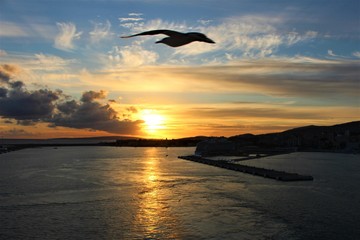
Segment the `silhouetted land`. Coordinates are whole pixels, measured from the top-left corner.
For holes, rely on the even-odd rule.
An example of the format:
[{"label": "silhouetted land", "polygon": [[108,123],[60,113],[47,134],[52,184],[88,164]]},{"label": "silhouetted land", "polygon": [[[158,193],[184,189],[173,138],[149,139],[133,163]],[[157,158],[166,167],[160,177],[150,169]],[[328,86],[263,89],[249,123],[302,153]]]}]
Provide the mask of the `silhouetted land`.
[{"label": "silhouetted land", "polygon": [[360,121],[359,121],[330,126],[307,126],[293,129],[278,133],[261,134],[261,135],[246,134],[234,136],[228,138],[222,137],[211,137],[201,136],[177,139],[146,139],[126,137],[115,137],[77,138],[63,138],[38,140],[34,139],[0,139],[0,154],[11,150],[15,150],[32,147],[53,146],[53,147],[64,146],[103,146],[126,147],[196,147],[198,143],[215,139],[224,139],[228,142],[235,145],[236,153],[247,152],[257,153],[258,152],[265,152],[270,153],[278,151],[320,151],[349,152],[356,153],[360,152]]},{"label": "silhouetted land", "polygon": [[290,173],[282,171],[272,170],[274,169],[268,169],[256,167],[243,165],[220,160],[213,160],[204,158],[197,156],[192,155],[190,156],[179,156],[180,159],[182,159],[196,162],[213,166],[230,170],[235,171],[241,172],[258,176],[274,179],[280,181],[312,181],[314,177],[307,175],[302,175],[295,173]]}]

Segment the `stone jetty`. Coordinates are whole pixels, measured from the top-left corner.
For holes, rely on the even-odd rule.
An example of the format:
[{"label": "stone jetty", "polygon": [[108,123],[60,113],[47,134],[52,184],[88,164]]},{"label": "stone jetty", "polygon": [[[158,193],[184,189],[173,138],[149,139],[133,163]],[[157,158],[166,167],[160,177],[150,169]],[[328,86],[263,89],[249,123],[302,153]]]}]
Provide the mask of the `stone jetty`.
[{"label": "stone jetty", "polygon": [[306,175],[302,175],[295,173],[291,173],[269,169],[255,167],[238,164],[236,164],[221,160],[214,160],[208,159],[193,155],[188,156],[179,156],[178,158],[205,164],[222,168],[254,175],[277,180],[282,181],[312,181],[314,177]]}]

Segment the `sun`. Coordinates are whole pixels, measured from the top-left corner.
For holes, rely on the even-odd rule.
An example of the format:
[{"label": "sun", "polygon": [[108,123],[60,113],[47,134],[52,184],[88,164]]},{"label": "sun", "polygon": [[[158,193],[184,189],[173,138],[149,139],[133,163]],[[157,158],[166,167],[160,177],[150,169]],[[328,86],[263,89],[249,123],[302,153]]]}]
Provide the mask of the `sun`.
[{"label": "sun", "polygon": [[165,119],[162,115],[158,114],[155,110],[150,109],[146,109],[141,112],[141,118],[144,122],[144,127],[147,133],[153,134],[159,131],[160,130],[165,128],[164,123],[165,123]]}]

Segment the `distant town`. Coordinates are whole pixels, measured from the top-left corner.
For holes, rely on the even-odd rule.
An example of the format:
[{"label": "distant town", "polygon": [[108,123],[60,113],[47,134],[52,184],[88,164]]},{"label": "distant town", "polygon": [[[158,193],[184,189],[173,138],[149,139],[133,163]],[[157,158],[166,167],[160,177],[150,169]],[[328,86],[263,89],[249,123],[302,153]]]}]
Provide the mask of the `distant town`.
[{"label": "distant town", "polygon": [[246,134],[229,137],[213,137],[201,136],[177,139],[151,139],[115,137],[82,138],[68,139],[48,139],[42,140],[20,139],[1,139],[0,146],[0,153],[4,153],[9,151],[32,147],[53,146],[53,147],[70,146],[103,146],[126,147],[193,147],[197,146],[196,151],[203,156],[220,155],[240,155],[246,152],[268,152],[287,151],[291,152],[296,151],[322,151],[352,153],[360,153],[360,121],[356,121],[332,126],[307,126],[293,129],[278,133],[261,134],[261,135]]}]

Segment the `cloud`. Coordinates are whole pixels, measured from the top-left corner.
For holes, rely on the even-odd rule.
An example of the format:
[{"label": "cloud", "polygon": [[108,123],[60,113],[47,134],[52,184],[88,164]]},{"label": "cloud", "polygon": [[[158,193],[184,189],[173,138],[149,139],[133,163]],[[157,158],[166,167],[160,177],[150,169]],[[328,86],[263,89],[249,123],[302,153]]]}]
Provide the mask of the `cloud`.
[{"label": "cloud", "polygon": [[233,119],[240,116],[245,119],[250,118],[262,118],[269,119],[273,118],[290,119],[315,119],[320,118],[321,114],[318,109],[312,110],[308,108],[306,109],[289,107],[283,106],[282,107],[271,105],[266,106],[251,106],[253,107],[242,106],[234,108],[226,108],[222,107],[212,108],[206,108],[202,109],[198,108],[188,110],[187,114],[203,118],[212,118],[214,119],[221,115],[223,119]]},{"label": "cloud", "polygon": [[29,36],[29,35],[26,30],[22,27],[15,23],[11,22],[0,21],[0,37],[25,37]]},{"label": "cloud", "polygon": [[2,57],[7,56],[7,52],[4,50],[0,49],[0,57]]},{"label": "cloud", "polygon": [[132,106],[131,106],[126,109],[126,110],[132,113],[138,113],[138,109],[136,107]]},{"label": "cloud", "polygon": [[8,90],[5,88],[0,87],[0,98],[2,98],[6,97]]},{"label": "cloud", "polygon": [[56,32],[53,27],[54,26],[46,23],[40,23],[35,19],[24,17],[26,24],[24,23],[19,23],[0,21],[0,37],[36,37],[34,38],[41,37],[48,40],[49,40],[53,39],[56,34]]},{"label": "cloud", "polygon": [[29,27],[32,31],[32,35],[35,36],[40,36],[45,39],[49,40],[53,40],[57,33],[56,34],[56,29],[54,29],[53,25],[51,25],[47,23],[41,23],[31,22],[34,20],[30,19],[29,18],[30,24],[29,22]]},{"label": "cloud", "polygon": [[141,16],[144,14],[142,13],[130,13],[127,15],[132,16]]},{"label": "cloud", "polygon": [[19,72],[19,68],[17,66],[9,64],[1,64],[0,67],[0,84],[1,82],[4,83],[9,84],[9,82],[12,76]]},{"label": "cloud", "polygon": [[247,16],[240,16],[228,18],[217,25],[215,25],[200,27],[200,30],[204,32],[217,43],[213,46],[209,46],[203,45],[203,48],[190,48],[191,46],[179,50],[178,52],[191,55],[209,51],[224,50],[239,52],[242,56],[249,57],[264,57],[272,55],[280,46],[285,45],[290,46],[295,44],[315,37],[317,33],[312,31],[309,31],[303,34],[294,31],[283,35],[279,30],[284,23],[284,19],[278,17],[268,16],[249,15]]},{"label": "cloud", "polygon": [[[101,76],[107,83],[116,86],[120,81],[124,83],[118,90],[127,91],[131,91],[135,88],[139,91],[150,92],[148,91],[163,92],[170,91],[179,92],[228,92],[259,94],[275,96],[308,97],[318,98],[341,97],[345,99],[350,99],[355,97],[359,97],[358,83],[360,72],[360,62],[353,60],[336,59],[326,60],[298,56],[293,58],[276,58],[237,60],[231,61],[225,64],[189,66],[171,66],[167,65],[151,66],[144,66],[133,71],[129,71],[118,69],[105,72]],[[131,86],[127,87],[126,82],[132,82]],[[152,84],[144,84],[144,78],[148,82]]]},{"label": "cloud", "polygon": [[128,17],[121,17],[117,19],[121,22],[136,22],[145,20],[144,18],[140,17],[140,16],[144,15],[141,13],[130,13],[129,12]]},{"label": "cloud", "polygon": [[67,60],[57,56],[46,54],[41,53],[33,55],[35,56],[34,65],[39,67],[40,70],[46,71],[63,70],[64,68],[65,67],[76,61],[74,60]]},{"label": "cloud", "polygon": [[42,119],[50,117],[55,108],[55,101],[59,99],[62,95],[62,91],[52,91],[47,89],[43,89],[32,91],[28,91],[24,88],[25,84],[21,81],[13,81],[12,77],[18,70],[17,66],[4,64],[6,65],[0,65],[0,81],[6,86],[1,88],[0,101],[0,115],[5,118],[10,118],[18,120],[20,124],[22,120],[38,121]]},{"label": "cloud", "polygon": [[201,19],[197,21],[199,23],[203,25],[207,25],[211,23],[212,22],[214,21],[212,20],[207,20]]},{"label": "cloud", "polygon": [[360,51],[356,51],[355,53],[354,51],[352,55],[358,58],[360,58]]},{"label": "cloud", "polygon": [[129,13],[127,17],[121,17],[117,19],[120,21],[120,26],[122,27],[131,29],[136,28],[143,26],[145,18],[139,17],[143,15],[142,13]]},{"label": "cloud", "polygon": [[175,22],[165,21],[161,19],[153,19],[145,22],[144,25],[135,27],[131,30],[136,31],[144,31],[156,29],[173,29],[179,31],[186,31],[190,29],[192,27],[186,26],[188,25],[184,22],[178,23],[180,22]]},{"label": "cloud", "polygon": [[146,65],[155,63],[159,57],[159,55],[155,52],[144,49],[142,46],[138,45],[133,45],[129,46],[121,47],[115,46],[109,53],[108,58],[112,64],[118,67],[123,67]]},{"label": "cloud", "polygon": [[127,17],[125,18],[118,18],[120,22],[125,22],[136,21],[140,21],[144,20],[144,18],[136,17]]},{"label": "cloud", "polygon": [[325,97],[337,95],[352,97],[359,96],[358,85],[358,77],[360,74],[360,63],[355,61],[323,60],[297,57],[292,59],[286,58],[270,59],[247,61],[235,61],[228,65],[212,66],[205,66],[191,69],[191,75],[189,69],[182,71],[178,69],[176,74],[203,81],[204,86],[207,83],[224,88],[226,85],[228,89],[244,90],[254,92],[261,92],[265,94],[293,96],[302,96]]},{"label": "cloud", "polygon": [[81,99],[82,102],[92,102],[93,100],[100,99],[104,99],[106,96],[107,95],[105,91],[101,90],[98,92],[94,91],[90,90],[92,91],[84,92]]},{"label": "cloud", "polygon": [[[176,54],[191,56],[203,54],[211,52],[222,51],[228,51],[238,56],[254,58],[265,57],[273,55],[281,45],[287,47],[316,38],[319,34],[314,31],[307,31],[302,33],[294,31],[284,33],[281,29],[283,29],[286,22],[286,18],[275,16],[247,15],[245,16],[237,16],[225,18],[220,21],[212,21],[211,26],[207,20],[198,20],[199,25],[190,25],[185,22],[175,22],[165,21],[161,19],[143,20],[140,25],[135,19],[126,27],[130,28],[132,33],[156,29],[172,29],[185,32],[192,31],[197,31],[205,33],[208,37],[214,40],[217,44],[206,44],[195,42],[174,50]],[[143,40],[145,43],[153,39],[149,37]],[[131,20],[127,18],[121,21]]]},{"label": "cloud", "polygon": [[58,100],[61,95],[61,92],[53,91],[47,89],[43,89],[32,91],[27,91],[21,87],[22,88],[13,88],[9,90],[5,97],[0,98],[0,115],[5,118],[10,118],[18,120],[30,120],[35,122],[51,117],[52,114],[55,108],[55,101]]},{"label": "cloud", "polygon": [[111,133],[135,135],[139,133],[141,121],[131,121],[127,119],[121,120],[117,111],[116,111],[108,104],[102,104],[94,100],[100,98],[105,98],[104,91],[97,92],[93,91],[83,92],[81,102],[77,102],[73,100],[64,102],[58,106],[59,113],[55,114],[53,118],[48,122],[51,122],[51,126],[60,126],[83,129],[86,128],[96,130],[106,131]]},{"label": "cloud", "polygon": [[107,20],[104,24],[102,23],[94,23],[94,30],[89,33],[90,35],[90,39],[92,43],[97,43],[103,40],[111,38],[111,37],[115,34],[110,31],[111,25],[111,23]]},{"label": "cloud", "polygon": [[57,24],[59,31],[58,35],[55,38],[54,43],[54,47],[65,51],[70,51],[74,49],[75,47],[73,41],[79,39],[82,34],[82,32],[76,32],[76,28],[75,24],[71,23],[57,23]]},{"label": "cloud", "polygon": [[302,42],[316,38],[318,35],[318,33],[314,31],[308,31],[304,34],[301,34],[297,32],[292,32],[294,31],[290,32],[284,37],[285,43],[289,46],[296,44],[300,42]]},{"label": "cloud", "polygon": [[[60,90],[53,91],[45,88],[33,90],[27,90],[25,84],[21,81],[17,81],[13,80],[13,75],[18,69],[15,65],[0,65],[0,84],[3,85],[0,89],[0,116],[3,118],[16,120],[18,125],[29,126],[39,123],[47,123],[52,127],[60,126],[81,129],[101,130],[111,133],[137,135],[140,131],[141,120],[134,121],[127,119],[121,119],[122,114],[120,114],[108,104],[102,104],[96,100],[106,99],[106,92],[102,90],[98,91],[88,91],[83,93],[79,101],[72,99]],[[128,116],[129,110],[124,110]]]},{"label": "cloud", "polygon": [[35,136],[35,134],[31,132],[26,131],[23,129],[13,128],[8,130],[2,131],[0,132],[1,136],[5,138],[12,138],[31,137]]},{"label": "cloud", "polygon": [[332,50],[328,50],[327,52],[329,56],[331,56],[336,57],[338,55],[334,54],[334,52]]}]

